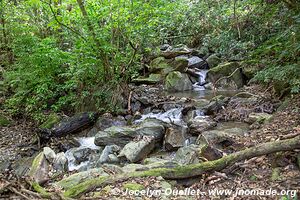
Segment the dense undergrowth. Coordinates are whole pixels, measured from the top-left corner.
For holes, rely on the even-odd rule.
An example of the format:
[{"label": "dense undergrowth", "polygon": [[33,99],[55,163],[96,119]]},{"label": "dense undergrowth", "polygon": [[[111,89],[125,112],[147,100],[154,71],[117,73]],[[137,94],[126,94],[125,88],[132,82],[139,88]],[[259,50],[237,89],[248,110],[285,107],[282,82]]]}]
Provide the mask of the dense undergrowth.
[{"label": "dense undergrowth", "polygon": [[228,1],[222,0],[188,1],[184,0],[170,1],[165,0],[137,1],[116,0],[108,1],[97,1],[89,0],[84,2],[80,0],[54,1],[43,0],[15,1],[2,0],[0,17],[1,27],[1,45],[0,49],[1,75],[2,88],[5,92],[5,101],[2,108],[14,115],[24,115],[39,120],[43,120],[43,115],[52,112],[74,112],[82,110],[117,110],[121,102],[120,93],[124,90],[121,86],[139,73],[146,57],[155,52],[155,48],[162,44],[167,43],[172,45],[181,44],[187,44],[191,47],[219,54],[223,60],[238,60],[253,66],[258,72],[254,79],[263,83],[280,85],[280,91],[297,93],[300,89],[300,78],[299,55],[300,50],[299,29],[300,25],[299,6],[298,1],[254,0],[242,1],[238,0]]}]

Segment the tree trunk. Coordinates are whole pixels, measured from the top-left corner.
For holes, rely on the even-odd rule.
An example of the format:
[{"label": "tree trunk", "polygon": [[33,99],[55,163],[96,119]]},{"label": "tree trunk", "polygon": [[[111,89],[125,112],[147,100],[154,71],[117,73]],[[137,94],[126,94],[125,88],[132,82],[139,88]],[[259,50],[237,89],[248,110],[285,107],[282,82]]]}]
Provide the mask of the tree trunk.
[{"label": "tree trunk", "polygon": [[112,77],[110,66],[107,54],[103,51],[101,42],[99,40],[96,35],[94,28],[90,20],[84,4],[82,0],[77,0],[77,2],[80,8],[82,14],[87,24],[87,25],[89,32],[93,39],[95,44],[96,44],[96,49],[100,52],[96,52],[99,54],[99,58],[101,61],[103,65],[104,69],[104,79],[106,80],[110,80]]}]

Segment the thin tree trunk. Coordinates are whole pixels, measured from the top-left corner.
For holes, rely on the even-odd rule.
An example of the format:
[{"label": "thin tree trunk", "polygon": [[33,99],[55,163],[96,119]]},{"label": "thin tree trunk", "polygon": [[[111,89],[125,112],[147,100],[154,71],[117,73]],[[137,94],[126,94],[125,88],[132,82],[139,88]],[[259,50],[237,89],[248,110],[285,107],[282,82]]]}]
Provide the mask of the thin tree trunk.
[{"label": "thin tree trunk", "polygon": [[87,26],[92,37],[95,43],[97,48],[96,49],[98,50],[99,58],[103,64],[104,70],[104,79],[106,80],[110,80],[112,77],[111,70],[110,68],[107,54],[103,51],[101,42],[99,40],[96,36],[94,28],[90,20],[87,12],[83,1],[81,0],[77,0],[77,2],[80,8],[82,14],[87,24]]}]

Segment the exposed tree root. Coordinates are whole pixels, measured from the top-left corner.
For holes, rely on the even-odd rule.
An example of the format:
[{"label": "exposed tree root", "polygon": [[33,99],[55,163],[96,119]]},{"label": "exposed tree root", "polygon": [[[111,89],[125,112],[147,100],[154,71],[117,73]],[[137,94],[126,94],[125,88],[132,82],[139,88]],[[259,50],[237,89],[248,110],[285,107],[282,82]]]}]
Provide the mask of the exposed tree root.
[{"label": "exposed tree root", "polygon": [[240,151],[226,156],[217,160],[204,162],[202,163],[177,167],[173,168],[158,168],[145,171],[140,171],[127,174],[122,174],[114,176],[102,176],[86,181],[75,186],[65,191],[63,195],[65,197],[76,197],[82,194],[92,190],[98,187],[102,187],[106,185],[125,180],[129,178],[139,177],[156,176],[161,176],[166,179],[182,179],[187,178],[196,177],[208,172],[218,171],[223,169],[237,162],[255,157],[277,152],[282,151],[288,151],[296,149],[300,149],[300,135],[291,139],[277,141],[273,142],[269,142]]}]

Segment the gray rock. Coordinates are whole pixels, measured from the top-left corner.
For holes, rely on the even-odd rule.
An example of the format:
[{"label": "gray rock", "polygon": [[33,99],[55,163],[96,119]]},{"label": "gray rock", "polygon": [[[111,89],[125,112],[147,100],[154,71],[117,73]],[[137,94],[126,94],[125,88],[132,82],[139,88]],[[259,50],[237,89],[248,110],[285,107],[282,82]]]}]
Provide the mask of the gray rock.
[{"label": "gray rock", "polygon": [[95,145],[100,146],[112,145],[115,144],[119,146],[123,146],[130,142],[133,138],[135,138],[138,134],[134,128],[128,127],[121,127],[113,126],[109,128],[108,128],[103,131],[98,132],[95,137]]},{"label": "gray rock", "polygon": [[64,172],[68,170],[68,161],[66,157],[64,152],[61,152],[57,154],[53,162],[53,167],[56,171],[60,172]]},{"label": "gray rock", "polygon": [[76,161],[77,164],[78,162],[78,164],[84,161],[87,161],[92,153],[95,151],[89,148],[76,148],[75,150],[74,148],[73,155]]},{"label": "gray rock", "polygon": [[47,160],[51,163],[53,163],[54,160],[56,156],[56,153],[49,147],[44,147],[43,150],[43,152]]},{"label": "gray rock", "polygon": [[188,146],[179,148],[177,151],[175,156],[173,160],[181,165],[195,164],[200,162],[199,157],[200,150],[199,146],[195,145],[190,145]]},{"label": "gray rock", "polygon": [[218,96],[217,96],[210,100],[209,104],[203,107],[203,110],[205,115],[212,115],[216,113],[220,110],[228,103],[230,99],[229,97],[225,97],[221,95],[220,95]]},{"label": "gray rock", "polygon": [[151,118],[144,120],[136,129],[136,133],[137,131],[138,135],[145,136],[153,136],[155,139],[159,140],[163,138],[164,136],[165,131],[165,127],[166,123],[160,120],[156,119],[150,119]]},{"label": "gray rock", "polygon": [[197,139],[196,144],[197,144],[201,146],[208,145],[217,147],[219,149],[232,145],[234,142],[233,138],[227,133],[223,131],[219,130],[213,130],[209,131],[206,131],[201,134]]},{"label": "gray rock", "polygon": [[172,151],[184,146],[185,142],[185,136],[187,129],[183,127],[179,127],[175,128],[169,128],[166,130],[164,142],[164,146],[167,151]]},{"label": "gray rock", "polygon": [[189,133],[193,135],[198,135],[205,131],[210,129],[216,126],[218,124],[210,118],[208,117],[201,116],[197,116],[197,117],[189,121],[188,124]]},{"label": "gray rock", "polygon": [[116,157],[111,156],[116,154],[120,151],[120,147],[116,145],[109,145],[104,148],[98,161],[97,160],[97,165],[100,165],[104,163],[114,163],[116,161],[115,158]]},{"label": "gray rock", "polygon": [[203,69],[207,69],[207,65],[206,61],[205,61],[202,59],[196,56],[191,56],[193,57],[188,58],[188,68],[194,68]]},{"label": "gray rock", "polygon": [[133,141],[124,146],[119,155],[119,157],[125,156],[130,162],[137,162],[143,159],[154,149],[155,145],[155,138],[152,136],[144,136],[142,140],[138,141]]},{"label": "gray rock", "polygon": [[264,122],[268,122],[271,119],[272,115],[267,113],[258,113],[252,112],[251,114],[250,112],[248,119],[246,120],[247,122],[252,124],[253,123],[258,122],[256,123],[263,124]]},{"label": "gray rock", "polygon": [[176,92],[177,91],[181,91],[192,90],[193,86],[192,83],[189,78],[187,74],[183,73],[178,72],[180,71],[175,71],[170,73],[169,73],[166,78],[165,83],[165,89],[167,90]]},{"label": "gray rock", "polygon": [[40,184],[43,184],[49,180],[49,163],[43,153],[44,152],[40,152],[34,159],[32,163],[31,168],[29,172],[29,176],[35,180],[33,181],[35,181]]}]

